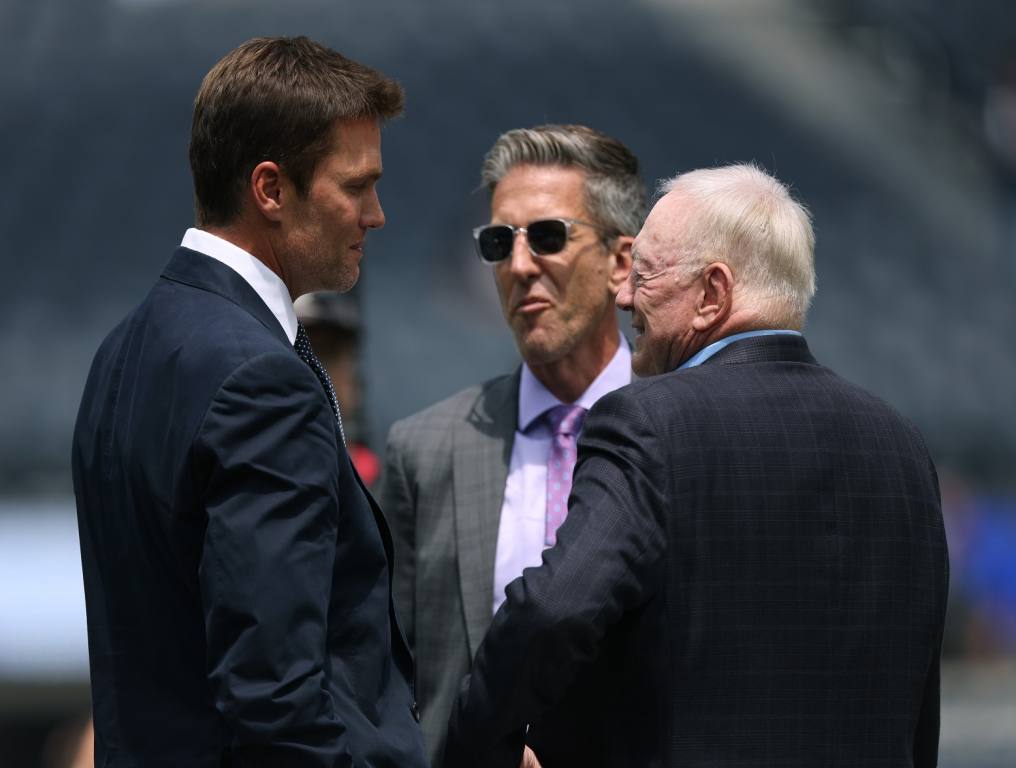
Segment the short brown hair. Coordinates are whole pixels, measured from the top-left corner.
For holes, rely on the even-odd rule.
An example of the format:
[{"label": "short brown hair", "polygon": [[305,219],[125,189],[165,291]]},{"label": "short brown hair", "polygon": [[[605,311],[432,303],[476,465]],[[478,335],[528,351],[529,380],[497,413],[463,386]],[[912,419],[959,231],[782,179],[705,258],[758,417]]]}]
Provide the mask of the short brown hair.
[{"label": "short brown hair", "polygon": [[195,191],[196,220],[199,226],[227,225],[239,214],[243,191],[256,164],[266,160],[276,161],[291,178],[300,194],[305,194],[317,164],[330,147],[331,130],[337,120],[373,118],[384,120],[397,116],[403,110],[404,96],[401,86],[379,72],[304,37],[286,38],[252,38],[226,55],[205,76],[195,101],[189,155]]}]

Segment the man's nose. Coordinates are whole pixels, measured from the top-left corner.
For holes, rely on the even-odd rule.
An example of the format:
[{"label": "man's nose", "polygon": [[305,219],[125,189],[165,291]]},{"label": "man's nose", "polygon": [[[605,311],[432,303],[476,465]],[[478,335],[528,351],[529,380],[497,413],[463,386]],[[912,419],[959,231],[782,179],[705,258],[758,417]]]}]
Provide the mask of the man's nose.
[{"label": "man's nose", "polygon": [[540,268],[536,259],[530,252],[526,233],[518,229],[514,234],[513,245],[510,260],[511,273],[518,279],[525,279],[539,274]]},{"label": "man's nose", "polygon": [[365,202],[361,217],[361,226],[365,229],[379,229],[383,227],[386,220],[376,189]]}]

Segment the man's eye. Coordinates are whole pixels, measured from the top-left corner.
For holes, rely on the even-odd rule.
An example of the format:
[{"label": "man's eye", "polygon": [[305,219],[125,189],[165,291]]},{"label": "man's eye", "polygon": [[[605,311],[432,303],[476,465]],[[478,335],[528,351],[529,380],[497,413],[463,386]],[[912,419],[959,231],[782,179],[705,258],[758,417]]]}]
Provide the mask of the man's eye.
[{"label": "man's eye", "polygon": [[344,184],[344,188],[351,193],[356,194],[361,194],[367,192],[372,187],[375,182],[369,179],[364,179],[362,180],[350,180]]}]

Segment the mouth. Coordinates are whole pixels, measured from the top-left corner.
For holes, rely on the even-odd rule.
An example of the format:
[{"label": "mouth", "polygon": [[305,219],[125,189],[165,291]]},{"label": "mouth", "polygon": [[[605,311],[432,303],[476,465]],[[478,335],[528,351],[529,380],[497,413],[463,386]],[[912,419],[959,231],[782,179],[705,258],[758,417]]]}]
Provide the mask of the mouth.
[{"label": "mouth", "polygon": [[525,315],[538,313],[543,311],[552,307],[551,302],[546,299],[535,297],[527,297],[515,303],[512,313]]}]

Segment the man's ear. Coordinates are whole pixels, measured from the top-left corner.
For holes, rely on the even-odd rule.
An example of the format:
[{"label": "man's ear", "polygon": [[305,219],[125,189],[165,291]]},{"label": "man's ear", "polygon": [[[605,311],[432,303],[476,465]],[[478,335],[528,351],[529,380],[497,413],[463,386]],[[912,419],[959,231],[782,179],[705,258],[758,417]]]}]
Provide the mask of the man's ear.
[{"label": "man's ear", "polygon": [[611,260],[609,286],[612,294],[616,296],[621,287],[628,278],[632,265],[632,245],[634,240],[632,236],[621,235],[614,239],[610,253]]},{"label": "man's ear", "polygon": [[251,198],[255,207],[263,216],[272,221],[277,221],[281,218],[284,192],[284,188],[288,181],[280,167],[273,161],[261,161],[253,170],[250,179],[250,186]]},{"label": "man's ear", "polygon": [[699,278],[701,296],[691,325],[696,331],[704,332],[725,321],[731,313],[734,282],[732,271],[727,264],[720,262],[713,262],[705,268]]}]

